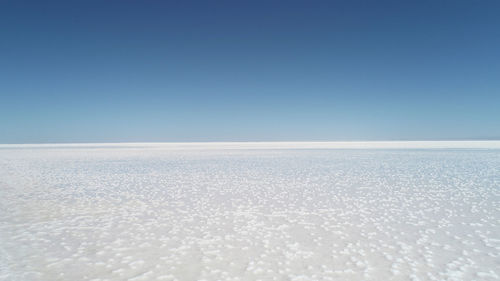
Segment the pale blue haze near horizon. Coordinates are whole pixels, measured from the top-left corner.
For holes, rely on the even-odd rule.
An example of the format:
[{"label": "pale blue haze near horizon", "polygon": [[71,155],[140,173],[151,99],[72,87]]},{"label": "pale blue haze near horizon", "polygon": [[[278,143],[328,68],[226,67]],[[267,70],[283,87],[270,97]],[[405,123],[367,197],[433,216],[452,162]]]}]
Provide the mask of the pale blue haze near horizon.
[{"label": "pale blue haze near horizon", "polygon": [[0,9],[0,143],[199,141],[282,141],[500,139],[500,2],[492,1],[1,1]]}]

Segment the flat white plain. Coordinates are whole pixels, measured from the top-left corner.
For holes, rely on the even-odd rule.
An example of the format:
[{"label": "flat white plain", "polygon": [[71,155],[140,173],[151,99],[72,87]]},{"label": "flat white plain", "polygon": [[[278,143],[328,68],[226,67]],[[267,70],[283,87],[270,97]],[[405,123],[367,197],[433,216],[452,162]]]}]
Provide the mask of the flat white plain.
[{"label": "flat white plain", "polygon": [[0,280],[479,280],[499,280],[500,274],[500,142],[397,142],[347,143],[234,143],[7,145],[0,145]]}]

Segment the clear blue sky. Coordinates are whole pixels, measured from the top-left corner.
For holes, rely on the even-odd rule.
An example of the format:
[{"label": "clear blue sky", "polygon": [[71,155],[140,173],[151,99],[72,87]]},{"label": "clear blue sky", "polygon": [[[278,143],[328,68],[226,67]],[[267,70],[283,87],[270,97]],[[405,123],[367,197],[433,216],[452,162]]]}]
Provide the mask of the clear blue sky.
[{"label": "clear blue sky", "polygon": [[168,141],[379,140],[474,139],[500,139],[500,1],[255,1],[27,1],[0,1],[0,143]]}]

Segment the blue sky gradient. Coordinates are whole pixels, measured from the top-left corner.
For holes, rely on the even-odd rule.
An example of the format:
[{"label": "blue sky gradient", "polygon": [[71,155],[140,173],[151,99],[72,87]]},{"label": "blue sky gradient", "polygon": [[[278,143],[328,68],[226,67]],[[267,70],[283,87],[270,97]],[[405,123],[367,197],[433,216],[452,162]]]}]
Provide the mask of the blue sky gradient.
[{"label": "blue sky gradient", "polygon": [[377,140],[500,139],[500,1],[97,1],[0,1],[0,143],[171,141]]}]

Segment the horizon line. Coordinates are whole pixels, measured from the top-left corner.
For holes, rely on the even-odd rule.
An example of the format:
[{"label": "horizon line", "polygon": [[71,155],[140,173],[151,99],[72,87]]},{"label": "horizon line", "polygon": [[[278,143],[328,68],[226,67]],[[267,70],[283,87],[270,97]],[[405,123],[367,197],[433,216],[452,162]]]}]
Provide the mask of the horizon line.
[{"label": "horizon line", "polygon": [[491,142],[500,141],[500,138],[464,138],[462,139],[392,139],[370,140],[363,140],[359,139],[349,140],[223,140],[177,141],[99,141],[77,142],[18,142],[0,143],[0,145],[54,145],[77,144],[169,144],[192,143],[201,143],[199,144],[208,143],[350,143],[373,142],[373,143],[380,142]]},{"label": "horizon line", "polygon": [[219,141],[205,142],[124,142],[102,143],[49,143],[27,144],[0,144],[0,148],[6,149],[11,148],[111,148],[136,148],[141,147],[145,148],[174,149],[271,149],[381,149],[449,149],[500,149],[500,140],[426,140],[420,141],[416,140],[406,141],[400,141],[393,140],[389,141],[229,141],[223,142]]}]

